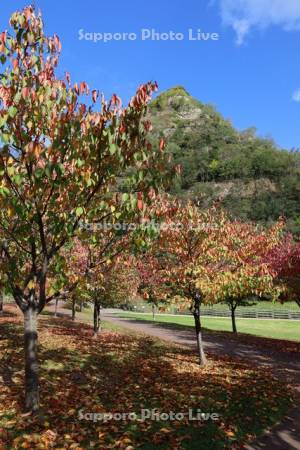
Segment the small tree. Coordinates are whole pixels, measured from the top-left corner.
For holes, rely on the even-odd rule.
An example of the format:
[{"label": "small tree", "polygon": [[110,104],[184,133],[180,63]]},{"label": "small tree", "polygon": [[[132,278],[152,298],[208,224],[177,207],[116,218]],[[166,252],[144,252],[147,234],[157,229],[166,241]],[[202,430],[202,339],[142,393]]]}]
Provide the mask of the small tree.
[{"label": "small tree", "polygon": [[220,231],[222,234],[222,241],[220,247],[215,247],[212,251],[213,263],[210,270],[206,272],[206,276],[200,280],[200,285],[207,302],[221,302],[226,303],[229,307],[231,312],[232,326],[233,332],[237,333],[235,314],[238,306],[248,306],[254,304],[249,300],[254,298],[259,299],[267,296],[277,298],[279,293],[273,282],[273,273],[270,267],[265,261],[265,255],[280,239],[283,224],[280,222],[269,228],[264,229],[253,224],[227,220]]},{"label": "small tree", "polygon": [[92,303],[93,307],[94,323],[94,333],[96,338],[100,330],[100,313],[101,307],[115,306],[121,302],[131,294],[135,292],[135,278],[134,259],[128,254],[128,250],[132,236],[131,230],[116,234],[113,230],[104,230],[100,229],[90,233],[84,231],[80,232],[77,238],[73,240],[73,244],[64,249],[64,255],[65,267],[64,274],[66,278],[65,284],[72,300],[72,315],[75,319],[76,298],[80,298],[87,302]]},{"label": "small tree", "polygon": [[288,234],[282,238],[280,242],[271,249],[266,255],[266,260],[274,274],[274,280],[282,289],[280,300],[285,300],[294,299],[300,308],[300,243],[295,241],[292,235]]},{"label": "small tree", "polygon": [[227,304],[231,313],[232,331],[237,334],[236,317],[236,311],[237,307],[241,307],[252,306],[256,304],[255,300],[269,296],[276,298],[278,292],[274,286],[272,276],[266,269],[263,273],[263,268],[244,267],[243,269],[235,273],[229,272],[217,273],[211,282],[215,285],[211,289],[214,293],[214,301],[222,302]]},{"label": "small tree", "polygon": [[101,330],[101,308],[117,307],[121,305],[127,304],[137,295],[138,283],[138,277],[134,263],[134,258],[128,255],[124,256],[121,258],[117,258],[115,262],[101,267],[99,271],[94,272],[88,284],[87,295],[92,301],[94,305],[94,335],[97,336]]},{"label": "small tree", "polygon": [[235,298],[229,297],[223,302],[226,303],[229,308],[231,313],[232,331],[233,333],[237,334],[236,317],[236,311],[237,307],[243,306],[241,307],[253,306],[257,303],[251,301],[250,302],[248,298]]},{"label": "small tree", "polygon": [[139,279],[139,292],[147,302],[151,305],[152,309],[152,315],[154,321],[155,319],[155,314],[156,310],[161,303],[165,303],[166,299],[166,286],[164,285],[165,279],[164,281],[163,269],[160,260],[149,252],[138,256],[137,263],[137,267]]},{"label": "small tree", "polygon": [[177,203],[171,203],[168,208],[170,212],[163,227],[162,227],[157,245],[157,250],[164,265],[164,276],[166,285],[174,296],[174,301],[181,307],[186,308],[189,304],[190,310],[194,317],[197,345],[200,365],[205,365],[207,361],[203,347],[201,317],[201,306],[205,299],[203,295],[199,281],[210,267],[212,260],[210,253],[212,248],[216,247],[220,241],[220,234],[219,229],[225,219],[223,213],[218,213],[215,209],[205,212],[201,212],[197,207],[190,203],[181,208]]}]

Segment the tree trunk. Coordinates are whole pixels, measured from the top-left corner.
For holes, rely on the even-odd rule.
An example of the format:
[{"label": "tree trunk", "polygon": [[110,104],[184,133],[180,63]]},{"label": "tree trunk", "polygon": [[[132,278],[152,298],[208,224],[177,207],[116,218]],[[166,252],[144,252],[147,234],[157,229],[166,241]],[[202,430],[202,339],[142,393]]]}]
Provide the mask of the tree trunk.
[{"label": "tree trunk", "polygon": [[59,299],[57,298],[55,301],[55,310],[54,317],[57,317],[58,303]]},{"label": "tree trunk", "polygon": [[155,319],[155,305],[152,305],[152,315],[154,321]]},{"label": "tree trunk", "polygon": [[38,341],[37,326],[37,310],[30,306],[24,313],[24,339],[25,361],[25,407],[27,412],[37,412],[39,408],[39,398],[38,375],[37,345]]},{"label": "tree trunk", "polygon": [[94,300],[94,336],[97,337],[99,333],[100,331],[101,333],[101,317],[100,315],[101,311],[101,307],[98,299],[96,300]]},{"label": "tree trunk", "polygon": [[237,334],[236,320],[235,315],[236,306],[230,305],[231,312],[232,328],[233,333]]},{"label": "tree trunk", "polygon": [[200,306],[201,300],[197,298],[197,299],[194,300],[194,305],[193,314],[195,322],[195,327],[197,343],[197,346],[199,358],[199,363],[201,366],[205,366],[207,364],[207,360],[204,351],[203,347],[202,334],[202,329],[200,317]]},{"label": "tree trunk", "polygon": [[3,313],[3,308],[4,298],[3,298],[4,296],[2,292],[0,292],[0,315],[4,314]]},{"label": "tree trunk", "polygon": [[73,298],[72,299],[72,320],[75,320],[76,314],[76,301],[75,297]]}]

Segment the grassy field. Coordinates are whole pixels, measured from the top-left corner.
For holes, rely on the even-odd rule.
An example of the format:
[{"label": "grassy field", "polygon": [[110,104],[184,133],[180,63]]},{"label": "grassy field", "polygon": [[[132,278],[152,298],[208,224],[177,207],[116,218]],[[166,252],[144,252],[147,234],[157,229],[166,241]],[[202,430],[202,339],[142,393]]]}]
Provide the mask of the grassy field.
[{"label": "grassy field", "polygon": [[[270,311],[276,310],[277,311],[289,310],[290,311],[300,312],[300,308],[299,307],[295,301],[286,302],[281,304],[280,302],[260,301],[258,301],[255,305],[246,307],[238,307],[237,310],[242,312],[246,310],[254,311],[258,310],[259,311],[263,310]],[[216,305],[206,307],[207,309],[220,310],[228,310],[228,306],[225,304],[214,304]]]},{"label": "grassy field", "polygon": [[[300,321],[279,320],[245,319],[237,318],[237,327],[239,332],[259,336],[271,338],[291,340],[296,341],[300,341]],[[203,327],[211,330],[226,331],[231,331],[231,318],[216,318],[204,317],[202,320]],[[194,322],[193,317],[188,317],[165,315],[156,315],[156,322],[161,322],[194,327]],[[130,317],[139,319],[152,321],[152,314],[127,313],[127,312],[120,315],[124,317]]]},{"label": "grassy field", "polygon": [[[238,307],[236,311],[242,313],[248,311],[254,312],[257,311],[266,311],[270,312],[274,311],[281,312],[287,311],[296,312],[300,312],[300,309],[298,305],[295,301],[284,302],[284,303],[268,301],[258,301],[255,305],[244,307]],[[142,301],[137,304],[133,305],[136,309],[137,312],[151,313],[151,307],[146,301]],[[213,311],[229,311],[227,304],[217,303],[217,304],[204,306],[203,308],[212,310]],[[176,309],[169,308],[168,313],[176,313]],[[189,313],[188,309],[185,314]]]}]

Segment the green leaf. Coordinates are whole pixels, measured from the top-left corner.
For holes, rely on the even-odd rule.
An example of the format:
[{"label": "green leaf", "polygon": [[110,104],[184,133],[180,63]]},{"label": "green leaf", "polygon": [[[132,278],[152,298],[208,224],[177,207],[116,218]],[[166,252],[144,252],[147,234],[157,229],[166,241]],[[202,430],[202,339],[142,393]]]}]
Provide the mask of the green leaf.
[{"label": "green leaf", "polygon": [[39,58],[35,55],[34,54],[31,58],[31,62],[34,66],[39,60]]},{"label": "green leaf", "polygon": [[84,212],[84,209],[81,207],[77,207],[75,211],[75,213],[77,217],[81,216]]},{"label": "green leaf", "polygon": [[2,142],[6,144],[10,142],[10,135],[8,134],[1,134],[0,137],[2,141]]},{"label": "green leaf", "polygon": [[20,185],[22,182],[22,177],[19,175],[15,175],[13,178],[14,183],[18,186],[20,186]]},{"label": "green leaf", "polygon": [[4,187],[0,187],[0,195],[2,195],[4,197],[8,196],[10,194],[10,190],[8,188]]},{"label": "green leaf", "polygon": [[11,118],[14,118],[16,115],[18,111],[16,107],[12,106],[8,109],[8,113]]},{"label": "green leaf", "polygon": [[109,144],[112,144],[113,140],[113,136],[109,128],[107,131],[107,132]]},{"label": "green leaf", "polygon": [[49,179],[51,178],[52,170],[51,170],[52,168],[50,164],[48,164],[45,169],[45,173],[46,175]]},{"label": "green leaf", "polygon": [[15,168],[11,166],[10,165],[7,169],[7,174],[8,172],[9,177],[12,177],[13,176],[15,172]]},{"label": "green leaf", "polygon": [[5,116],[0,117],[0,126],[1,128],[6,125],[7,120],[8,116],[7,115],[3,115]]},{"label": "green leaf", "polygon": [[14,103],[16,104],[20,102],[22,96],[21,92],[17,92],[14,98]]},{"label": "green leaf", "polygon": [[117,150],[117,146],[115,144],[111,144],[109,148],[109,151],[111,155],[115,154],[116,150]]},{"label": "green leaf", "polygon": [[82,167],[84,164],[85,163],[83,159],[82,161],[79,157],[79,159],[77,159],[76,164],[78,168]]}]

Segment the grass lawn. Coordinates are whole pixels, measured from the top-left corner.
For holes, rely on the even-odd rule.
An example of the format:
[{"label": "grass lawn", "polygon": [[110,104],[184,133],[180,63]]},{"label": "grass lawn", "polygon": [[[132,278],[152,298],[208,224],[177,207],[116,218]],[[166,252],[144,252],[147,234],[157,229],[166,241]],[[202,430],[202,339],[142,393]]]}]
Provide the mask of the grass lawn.
[{"label": "grass lawn", "polygon": [[[253,312],[258,311],[262,311],[262,310],[271,312],[273,311],[277,311],[281,312],[285,311],[300,312],[300,309],[298,305],[295,301],[290,301],[282,303],[278,302],[268,301],[258,301],[257,303],[251,306],[244,307],[242,306],[237,307],[237,312],[242,312],[249,311]],[[222,303],[216,303],[216,304],[204,306],[205,309],[216,311],[229,311],[228,306]],[[137,311],[141,311],[147,313],[151,313],[151,307],[146,301],[142,301],[134,306],[137,306]],[[171,313],[173,312],[171,307],[169,311]],[[176,308],[174,308],[174,312],[176,312]],[[188,315],[188,309],[187,312]]]},{"label": "grass lawn", "polygon": [[[22,324],[20,316],[0,317],[0,450],[39,449],[89,450],[120,449],[132,450],[139,448],[146,450],[157,449],[204,449],[209,450],[236,449],[282,418],[291,403],[290,393],[285,385],[273,379],[269,371],[223,357],[210,356],[209,366],[199,368],[194,351],[164,344],[158,340],[113,330],[105,330],[98,339],[93,339],[91,327],[58,317],[42,316],[39,321],[39,349],[42,413],[38,418],[22,414],[23,396],[23,371]],[[141,409],[157,409],[159,413],[186,413],[189,408],[195,413],[199,408],[203,412],[219,414],[219,420],[191,421],[186,417],[172,421],[159,417],[155,420],[141,420]],[[88,413],[135,413],[138,420],[103,421],[80,420],[81,415]]]},{"label": "grass lawn", "polygon": [[[237,310],[238,311],[242,312],[246,310],[254,311],[258,310],[259,311],[263,310],[270,311],[276,310],[279,311],[283,310],[285,311],[287,310],[296,312],[300,312],[300,308],[299,307],[295,301],[285,302],[284,303],[268,301],[258,301],[255,305],[251,306],[244,307],[242,306],[238,307]],[[226,304],[218,303],[209,307],[205,307],[206,309],[221,310],[228,310],[228,306]]]},{"label": "grass lawn", "polygon": [[[239,332],[244,333],[248,333],[253,335],[271,338],[291,340],[296,341],[300,341],[300,321],[278,320],[244,319],[237,318],[237,327]],[[230,318],[202,317],[202,326],[211,330],[226,331],[230,331],[232,330]],[[194,321],[193,317],[188,317],[165,315],[156,315],[156,322],[169,323],[187,326],[194,326]],[[126,313],[121,314],[122,317],[130,317],[139,319],[152,321],[152,314]]]}]

